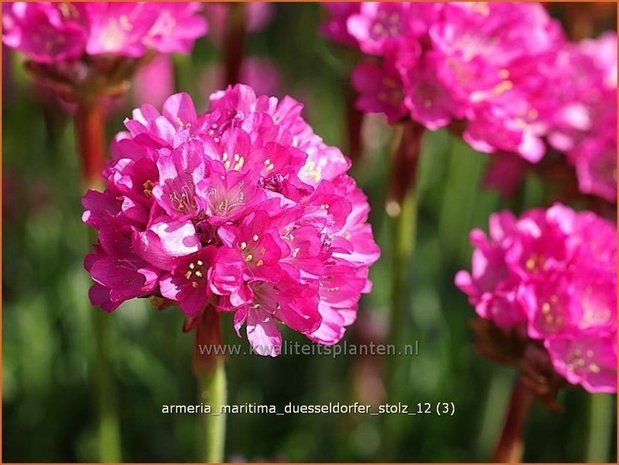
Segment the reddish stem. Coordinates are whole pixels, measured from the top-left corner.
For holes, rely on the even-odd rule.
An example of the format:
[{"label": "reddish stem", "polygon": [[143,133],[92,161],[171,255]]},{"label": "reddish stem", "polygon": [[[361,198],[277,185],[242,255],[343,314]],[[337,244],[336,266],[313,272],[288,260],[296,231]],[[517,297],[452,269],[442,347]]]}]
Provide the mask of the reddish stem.
[{"label": "reddish stem", "polygon": [[508,407],[507,415],[500,439],[497,445],[493,460],[495,462],[514,463],[521,462],[523,453],[524,446],[523,435],[524,427],[533,398],[532,394],[519,377],[514,385]]},{"label": "reddish stem", "polygon": [[351,90],[347,95],[346,104],[347,131],[348,147],[348,155],[353,165],[361,159],[362,153],[362,140],[361,133],[364,117],[364,113],[358,110],[355,105],[357,94]]},{"label": "reddish stem", "polygon": [[202,313],[196,329],[193,360],[193,366],[194,372],[198,377],[206,371],[210,371],[218,358],[223,358],[224,354],[221,352],[223,340],[220,327],[220,316],[219,312],[211,308],[207,307]]},{"label": "reddish stem", "polygon": [[226,86],[236,84],[239,80],[243,56],[245,36],[245,25],[246,21],[245,14],[245,4],[241,2],[229,3],[229,9],[224,42],[225,52],[225,75],[224,77]]},{"label": "reddish stem", "polygon": [[104,120],[100,100],[88,102],[80,102],[75,117],[75,132],[78,152],[81,158],[82,166],[82,178],[87,186],[95,186],[100,183],[100,178],[104,165]]},{"label": "reddish stem", "polygon": [[412,186],[417,175],[419,155],[420,153],[423,133],[425,128],[416,122],[410,121],[403,124],[402,132],[398,147],[395,153],[395,157],[393,161],[389,191],[387,195],[386,204],[387,213],[393,217],[399,216],[402,207],[402,203],[407,193]]}]

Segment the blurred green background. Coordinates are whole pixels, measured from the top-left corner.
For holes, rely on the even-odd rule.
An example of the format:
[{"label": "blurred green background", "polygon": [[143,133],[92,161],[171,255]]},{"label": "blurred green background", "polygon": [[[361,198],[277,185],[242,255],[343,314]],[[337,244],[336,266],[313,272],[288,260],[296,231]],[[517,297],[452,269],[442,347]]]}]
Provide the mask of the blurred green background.
[{"label": "blurred green background", "polygon": [[[410,284],[409,310],[402,320],[409,343],[419,342],[420,356],[405,359],[406,381],[386,400],[382,380],[387,357],[338,357],[284,356],[274,359],[255,356],[231,357],[227,363],[229,403],[308,404],[366,402],[454,402],[457,410],[453,417],[431,415],[395,418],[394,459],[401,461],[488,461],[500,430],[515,371],[489,362],[473,350],[469,323],[475,313],[452,283],[456,270],[471,266],[467,232],[475,226],[486,228],[489,213],[505,207],[517,211],[544,204],[544,181],[529,176],[515,198],[507,202],[480,184],[490,157],[477,153],[443,130],[426,135],[419,178],[420,200],[418,238]],[[19,57],[5,51],[6,67],[3,114],[3,461],[92,461],[97,459],[92,320],[96,310],[89,305],[86,293],[91,281],[81,265],[90,235],[81,218],[79,170],[70,120],[61,114],[56,103],[43,100],[24,70]],[[110,316],[110,355],[119,404],[123,461],[195,461],[198,457],[198,416],[161,414],[161,404],[195,404],[197,386],[190,367],[193,335],[181,333],[183,316],[177,308],[156,312],[147,301],[130,301]],[[269,57],[279,68],[282,84],[279,95],[288,94],[306,103],[305,117],[328,143],[346,147],[345,104],[351,57],[316,34],[321,8],[316,4],[278,4],[272,24],[264,31],[252,34],[246,42],[247,55]],[[381,438],[382,418],[356,415],[228,416],[226,451],[227,460],[334,461],[383,461]],[[385,186],[389,178],[391,129],[378,118],[365,120],[366,151],[351,173],[369,197],[372,208],[371,222],[383,255],[371,272],[375,290],[362,301],[358,322],[346,333],[348,342],[382,341],[384,336],[390,292],[391,232],[383,210]],[[586,461],[588,448],[600,448],[598,460],[616,461],[616,417],[597,434],[588,432],[591,397],[582,390],[566,389],[559,396],[565,412],[550,412],[536,401],[527,425],[525,461],[561,462]],[[195,80],[201,69],[218,61],[218,51],[207,37],[199,40],[191,56],[174,58],[177,89],[191,92],[203,111],[206,103]],[[108,123],[108,137],[122,129],[122,119],[136,103],[129,98],[119,104]],[[303,338],[287,330],[283,337],[303,342]],[[228,330],[226,341],[237,342],[236,336]],[[567,17],[561,6],[553,7],[556,14]],[[614,396],[608,405],[615,412]]]}]

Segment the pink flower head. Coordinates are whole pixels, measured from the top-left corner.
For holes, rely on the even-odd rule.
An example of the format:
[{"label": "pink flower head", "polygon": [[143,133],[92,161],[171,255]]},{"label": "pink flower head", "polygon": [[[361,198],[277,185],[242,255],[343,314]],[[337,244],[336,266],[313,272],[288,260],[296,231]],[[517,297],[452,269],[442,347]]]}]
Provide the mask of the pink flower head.
[{"label": "pink flower head", "polygon": [[484,177],[484,185],[499,192],[503,198],[511,198],[516,192],[526,174],[528,166],[526,162],[520,157],[511,153],[501,153],[492,158]]},{"label": "pink flower head", "polygon": [[351,15],[347,20],[347,28],[350,34],[358,41],[360,49],[364,52],[370,54],[381,55],[388,46],[407,34],[409,26],[408,16],[409,4],[405,3],[371,2],[362,2],[359,13]]},{"label": "pink flower head", "polygon": [[[437,16],[441,6],[435,3],[421,3],[360,2],[355,8],[332,7],[339,4],[325,4],[332,12],[332,20],[323,25],[323,29],[342,30],[334,39],[348,37],[352,39],[339,41],[356,44],[362,52],[373,55],[384,55],[385,51],[396,45],[407,46],[401,43],[402,39],[421,38],[428,33],[428,29]],[[334,35],[324,34],[330,37]]]},{"label": "pink flower head", "polygon": [[444,6],[440,20],[433,23],[430,29],[430,34],[435,50],[461,61],[463,65],[478,59],[498,69],[508,66],[520,57],[537,55],[555,47],[561,35],[558,24],[550,19],[544,7],[539,4],[488,3],[484,2],[473,3],[459,2],[451,2]]},{"label": "pink flower head", "polygon": [[545,69],[548,80],[554,82],[550,88],[555,104],[555,111],[546,116],[550,144],[559,150],[565,152],[568,160],[576,169],[580,192],[596,195],[612,202],[616,201],[617,163],[616,159],[617,141],[617,107],[608,103],[617,100],[617,81],[616,72],[617,38],[616,33],[605,33],[597,39],[588,39],[576,44],[568,44],[557,53],[552,67]]},{"label": "pink flower head", "polygon": [[367,220],[369,209],[366,198],[346,172],[351,164],[336,147],[327,146],[300,115],[302,105],[289,97],[279,101],[273,97],[257,96],[250,87],[238,85],[210,96],[210,110],[198,115],[188,94],[177,94],[166,99],[161,112],[147,104],[135,110],[112,145],[113,159],[104,173],[107,184],[104,193],[90,191],[83,199],[85,222],[99,231],[99,239],[85,263],[96,283],[91,291],[91,300],[105,310],[112,311],[124,301],[135,297],[160,296],[177,303],[190,319],[206,311],[233,311],[235,328],[239,334],[243,325],[254,350],[263,355],[278,355],[281,346],[280,323],[324,344],[335,344],[355,318],[359,297],[370,289],[368,269],[380,256]]},{"label": "pink flower head", "polygon": [[363,111],[384,113],[392,124],[406,116],[433,131],[457,121],[465,123],[464,139],[478,150],[486,152],[512,151],[533,162],[539,161],[545,153],[543,138],[549,125],[542,117],[555,106],[545,90],[548,82],[534,67],[545,67],[565,41],[557,22],[551,19],[544,8],[538,4],[448,2],[444,3],[405,3],[363,2],[355,9],[329,6],[333,17],[322,27],[328,37],[357,47],[370,58],[355,68],[352,75],[352,85],[361,93],[356,105]]},{"label": "pink flower head", "polygon": [[404,84],[396,66],[395,57],[389,59],[385,58],[384,66],[380,66],[375,63],[362,63],[356,66],[351,75],[351,81],[354,88],[358,91],[360,95],[356,103],[357,108],[367,113],[384,113],[390,123],[394,123],[405,117],[408,112],[404,102],[405,97]]},{"label": "pink flower head", "polygon": [[137,58],[152,50],[166,53],[177,52],[189,52],[195,39],[207,33],[207,23],[198,13],[200,5],[196,3],[113,3],[103,2],[81,3],[34,3],[16,2],[7,6],[3,11],[4,44],[23,52],[32,61],[49,64],[69,60],[76,60],[86,55],[113,55]]},{"label": "pink flower head", "polygon": [[611,202],[616,202],[617,194],[617,144],[616,133],[609,130],[606,135],[596,139],[588,139],[584,140],[568,153],[568,160],[575,165],[579,188],[581,192],[599,196]]},{"label": "pink flower head", "polygon": [[545,154],[546,148],[542,138],[546,126],[539,123],[537,110],[532,109],[527,98],[513,94],[510,94],[490,102],[481,103],[469,112],[470,119],[468,125],[463,133],[463,139],[476,150],[489,153],[500,152],[510,152],[519,154],[523,159],[533,163],[539,162]]},{"label": "pink flower head", "polygon": [[333,41],[348,45],[356,45],[356,40],[348,31],[347,22],[349,17],[359,12],[360,7],[360,3],[352,2],[334,2],[330,3],[322,3],[327,13],[327,17],[320,28],[320,32],[326,37]]},{"label": "pink flower head", "polygon": [[447,125],[455,118],[463,116],[464,112],[462,106],[447,90],[437,77],[439,70],[439,63],[435,54],[427,53],[419,60],[415,62],[410,54],[400,57],[397,66],[400,70],[406,91],[405,104],[409,111],[411,119],[420,123],[429,129],[434,130]]},{"label": "pink flower head", "polygon": [[538,162],[545,153],[545,147],[541,138],[544,134],[545,126],[539,123],[538,116],[542,109],[535,106],[547,103],[536,97],[542,91],[547,82],[535,77],[539,74],[533,66],[540,66],[564,41],[557,23],[550,19],[544,8],[538,4],[482,3],[451,3],[445,5],[442,18],[431,26],[430,35],[434,52],[439,62],[439,79],[450,95],[464,107],[468,124],[463,138],[476,149],[484,152],[507,151],[517,153],[530,162]]},{"label": "pink flower head", "polygon": [[456,275],[456,285],[469,296],[469,300],[481,318],[490,320],[501,329],[522,328],[531,340],[541,341],[548,351],[553,366],[569,383],[581,385],[590,392],[616,392],[616,225],[590,212],[577,212],[557,203],[547,210],[530,210],[517,219],[509,211],[492,215],[490,219],[490,238],[477,229],[470,234],[474,248],[472,273],[461,271]]}]

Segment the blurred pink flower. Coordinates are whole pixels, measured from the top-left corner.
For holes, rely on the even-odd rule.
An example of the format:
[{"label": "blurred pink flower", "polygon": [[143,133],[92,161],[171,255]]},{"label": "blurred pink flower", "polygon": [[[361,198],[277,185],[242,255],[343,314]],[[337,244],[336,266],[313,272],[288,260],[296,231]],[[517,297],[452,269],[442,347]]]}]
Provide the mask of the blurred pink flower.
[{"label": "blurred pink flower", "polygon": [[388,95],[402,94],[408,117],[432,130],[462,119],[465,123],[464,139],[475,148],[483,152],[512,151],[535,163],[544,155],[545,147],[542,139],[547,128],[538,118],[546,108],[552,106],[540,98],[547,83],[530,69],[533,65],[543,66],[565,41],[559,26],[539,4],[489,3],[392,3],[362,2],[356,9],[330,6],[331,16],[321,29],[327,37],[356,46],[362,53],[380,57],[358,66],[353,73],[352,84],[361,94],[356,106],[362,111],[386,113],[391,123],[401,119],[399,101],[387,106],[375,96],[387,95],[380,85],[369,86],[368,82],[381,82],[383,74],[398,85]]},{"label": "blurred pink flower", "polygon": [[390,123],[394,123],[405,117],[408,113],[406,106],[404,104],[405,95],[402,80],[396,68],[391,66],[392,62],[385,62],[384,67],[374,63],[362,63],[357,65],[354,69],[351,76],[351,82],[354,87],[360,94],[357,101],[357,108],[365,112],[372,113],[384,113]]},{"label": "blurred pink flower", "polygon": [[616,132],[609,131],[608,133],[596,139],[593,138],[584,140],[568,153],[568,159],[575,165],[580,192],[596,195],[612,202],[616,202],[617,194],[617,145]]},{"label": "blurred pink flower", "polygon": [[380,256],[367,220],[370,208],[364,195],[346,172],[351,164],[336,147],[327,146],[300,116],[302,105],[291,98],[258,97],[249,86],[239,85],[211,95],[209,112],[198,115],[188,94],[176,94],[164,101],[162,113],[150,105],[141,105],[125,123],[128,132],[119,133],[112,146],[113,159],[104,174],[107,184],[105,192],[90,191],[83,197],[84,221],[98,231],[98,241],[84,263],[95,282],[90,292],[91,301],[109,312],[133,297],[159,296],[176,302],[192,322],[203,311],[234,311],[234,326],[238,333],[245,324],[247,337],[258,354],[276,356],[282,348],[278,322],[326,345],[339,342],[347,326],[355,320],[359,295],[370,290],[369,268]]},{"label": "blurred pink flower", "polygon": [[[57,97],[65,101],[83,106],[85,102],[100,102],[102,98],[123,96],[128,90],[135,72],[158,53],[190,52],[196,39],[207,33],[207,23],[200,13],[201,5],[197,3],[141,3],[88,2],[78,3],[18,2],[7,4],[2,13],[4,44],[25,55],[27,68],[39,83],[51,89]],[[165,82],[165,76],[161,76],[156,82]]]},{"label": "blurred pink flower", "polygon": [[521,182],[524,178],[529,166],[527,162],[517,155],[510,153],[501,153],[493,157],[487,170],[484,177],[484,183],[486,187],[496,189],[504,198],[511,198],[516,192]]},{"label": "blurred pink flower", "polygon": [[13,84],[12,68],[10,58],[7,47],[3,43],[2,48],[2,77],[3,75],[2,84],[2,93],[3,101],[7,102],[12,94]]},{"label": "blurred pink flower", "polygon": [[607,103],[617,100],[617,36],[613,31],[575,44],[567,42],[559,25],[539,3],[391,3],[363,2],[359,4],[324,4],[330,15],[320,29],[327,38],[353,46],[371,57],[355,67],[351,77],[352,85],[359,93],[357,104],[359,110],[370,113],[384,113],[391,124],[409,118],[432,130],[454,123],[465,141],[480,152],[513,152],[532,163],[540,162],[547,150],[547,143],[566,154],[568,162],[575,167],[581,193],[596,195],[612,202],[616,201],[616,146],[617,108]]},{"label": "blurred pink flower", "polygon": [[170,56],[161,54],[157,56],[149,63],[139,69],[136,73],[134,78],[133,95],[134,101],[138,104],[148,103],[156,107],[160,107],[168,96],[174,92],[175,85],[173,64]]},{"label": "blurred pink flower", "polygon": [[278,68],[275,62],[265,57],[250,56],[245,58],[241,66],[240,75],[240,83],[243,83],[253,88],[257,94],[279,94],[281,91],[281,76]]},{"label": "blurred pink flower", "polygon": [[406,36],[409,30],[409,14],[410,5],[406,3],[368,2],[361,2],[360,11],[350,15],[346,22],[347,29],[351,36],[356,39],[360,49],[365,53],[376,55],[382,55],[387,47],[391,46],[402,37]]},{"label": "blurred pink flower", "polygon": [[445,88],[437,78],[439,64],[436,55],[432,53],[427,53],[418,60],[414,60],[411,54],[407,54],[408,58],[400,57],[397,65],[403,78],[405,93],[405,104],[409,111],[410,117],[414,120],[420,122],[431,131],[449,124],[454,117],[461,117],[464,113],[464,109]]},{"label": "blurred pink flower", "polygon": [[[346,27],[351,36],[355,39],[358,47],[365,53],[382,56],[386,50],[395,46],[409,46],[412,39],[421,40],[428,34],[430,26],[437,20],[442,7],[438,3],[410,2],[395,3],[385,2],[361,2],[357,11],[351,11],[346,21]],[[403,39],[407,40],[408,44],[404,43]]]},{"label": "blurred pink flower", "polygon": [[333,41],[348,45],[356,45],[356,39],[352,36],[348,30],[347,22],[348,18],[355,14],[359,13],[361,2],[334,2],[330,3],[322,3],[327,14],[327,17],[320,27],[320,32],[326,37]]},{"label": "blurred pink flower", "polygon": [[140,57],[150,50],[167,53],[176,52],[189,52],[195,40],[207,32],[207,23],[198,13],[200,3],[115,3],[101,2],[79,3],[35,3],[17,2],[5,6],[3,14],[3,41],[7,46],[17,49],[35,62],[51,64],[59,61],[76,60],[85,55],[115,55],[129,57]]},{"label": "blurred pink flower", "polygon": [[556,56],[554,66],[545,70],[553,84],[549,88],[556,106],[555,111],[548,115],[549,137],[550,144],[559,150],[565,152],[569,162],[576,167],[579,186],[582,192],[599,196],[613,202],[616,201],[617,193],[616,187],[617,115],[617,106],[608,104],[617,100],[617,79],[616,75],[617,37],[615,33],[605,33],[597,39],[589,39],[573,44],[566,45]]},{"label": "blurred pink flower", "polygon": [[556,370],[572,384],[579,384],[591,392],[616,392],[616,225],[590,212],[576,212],[558,203],[547,210],[538,209],[529,211],[516,219],[509,211],[491,215],[489,238],[481,230],[473,230],[469,238],[474,247],[472,272],[460,271],[455,278],[456,285],[469,296],[469,300],[481,318],[490,320],[500,328],[524,327],[530,339],[542,341]]}]

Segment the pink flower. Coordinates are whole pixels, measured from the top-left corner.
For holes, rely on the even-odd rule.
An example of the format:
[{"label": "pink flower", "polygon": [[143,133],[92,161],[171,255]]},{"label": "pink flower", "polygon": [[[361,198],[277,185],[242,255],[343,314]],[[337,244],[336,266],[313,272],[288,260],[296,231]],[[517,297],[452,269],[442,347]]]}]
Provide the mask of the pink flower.
[{"label": "pink flower", "polygon": [[384,113],[390,123],[394,123],[402,119],[408,113],[404,103],[405,96],[402,82],[400,76],[395,67],[382,67],[373,63],[363,63],[356,66],[351,76],[351,80],[353,87],[361,94],[357,100],[356,105],[358,109],[367,113]]},{"label": "pink flower", "polygon": [[547,126],[538,120],[538,111],[531,107],[528,97],[515,92],[508,91],[503,95],[497,96],[491,101],[481,102],[469,110],[469,122],[463,134],[463,139],[478,151],[490,153],[498,152],[510,152],[519,154],[522,158],[532,163],[538,163],[546,153],[546,148],[543,138]]},{"label": "pink flower", "polygon": [[165,100],[173,91],[175,85],[174,76],[174,69],[172,59],[169,55],[159,55],[146,65],[137,71],[135,78],[135,85],[133,89],[133,101],[139,104],[147,102],[155,106],[161,106]]},{"label": "pink flower", "polygon": [[209,281],[213,276],[210,271],[213,267],[217,253],[217,248],[213,246],[207,246],[194,253],[176,259],[171,272],[160,279],[159,288],[162,296],[171,300],[178,302],[182,310],[190,317],[200,314],[210,298]]},{"label": "pink flower", "polygon": [[551,19],[540,4],[482,3],[402,3],[362,2],[357,11],[340,9],[322,28],[339,31],[328,36],[355,46],[372,58],[353,69],[352,84],[361,93],[356,106],[363,111],[385,113],[392,124],[406,116],[401,101],[413,120],[432,130],[457,122],[459,127],[465,126],[464,139],[477,150],[486,152],[505,151],[515,152],[531,162],[539,162],[546,150],[543,139],[548,128],[544,112],[554,109],[552,101],[545,97],[548,81],[535,67],[546,67],[556,52],[564,43],[564,38],[557,22]]},{"label": "pink flower", "polygon": [[580,191],[584,193],[596,195],[612,202],[616,202],[617,192],[617,146],[616,133],[609,130],[605,137],[593,138],[584,140],[568,153],[568,160],[575,165],[578,183]]},{"label": "pink flower", "polygon": [[356,39],[348,32],[347,21],[350,16],[359,12],[361,3],[351,2],[335,2],[331,3],[322,3],[327,13],[327,18],[320,28],[320,33],[331,40],[348,45],[356,45]]},{"label": "pink flower", "polygon": [[551,20],[543,6],[539,4],[483,3],[452,2],[445,5],[439,21],[434,21],[430,29],[430,34],[434,48],[438,51],[460,61],[464,64],[478,59],[498,70],[511,64],[519,57],[536,55],[553,49],[561,38],[561,33],[558,23]]},{"label": "pink flower", "polygon": [[616,393],[617,362],[616,337],[616,332],[605,334],[600,334],[596,332],[588,333],[581,333],[578,338],[571,338],[561,337],[545,340],[545,346],[550,354],[555,369],[564,376],[572,384],[580,384],[589,392],[601,392]]},{"label": "pink flower", "polygon": [[65,14],[57,5],[49,3],[35,3],[18,2],[5,6],[2,19],[3,29],[3,42],[9,47],[17,49],[33,60],[46,63],[62,60],[75,59],[81,55],[84,49],[87,38],[87,34],[82,26],[84,19],[84,14],[81,6],[69,5],[64,8]]},{"label": "pink flower", "polygon": [[504,198],[511,198],[516,192],[520,184],[523,180],[526,174],[528,166],[527,162],[521,158],[511,153],[500,153],[493,157],[487,170],[484,177],[484,185],[489,188],[496,189]]},{"label": "pink flower", "polygon": [[410,44],[401,43],[402,39],[420,39],[427,34],[430,26],[437,18],[441,8],[440,4],[432,3],[400,3],[378,2],[361,2],[355,9],[349,8],[348,10],[340,9],[338,16],[340,25],[345,22],[346,33],[352,37],[362,52],[374,55],[383,55],[387,49],[400,45],[405,47]]},{"label": "pink flower", "polygon": [[377,55],[382,55],[386,47],[392,44],[400,38],[408,33],[409,24],[408,17],[409,3],[403,3],[371,2],[362,2],[359,13],[351,15],[347,20],[347,29],[351,35],[358,41],[360,49],[365,53]]},{"label": "pink flower", "polygon": [[207,33],[207,25],[204,19],[197,14],[200,7],[197,3],[176,4],[172,3],[113,3],[103,2],[81,3],[33,3],[17,2],[7,6],[3,11],[4,44],[23,52],[30,60],[42,63],[55,63],[60,61],[75,60],[87,55],[93,56],[107,54],[129,57],[140,57],[150,50],[167,53],[176,52],[189,52],[195,39]]},{"label": "pink flower", "polygon": [[419,61],[415,62],[410,58],[401,58],[397,65],[400,70],[406,91],[405,104],[409,110],[411,119],[420,123],[429,129],[434,130],[447,125],[455,118],[463,116],[464,110],[461,104],[457,102],[437,78],[438,71],[438,64],[436,55],[427,52]]},{"label": "pink flower", "polygon": [[442,19],[431,26],[430,35],[435,52],[443,62],[439,70],[440,79],[451,95],[464,106],[469,124],[463,135],[465,140],[476,149],[485,152],[508,151],[517,153],[531,162],[538,162],[546,152],[542,137],[546,128],[538,122],[537,117],[542,110],[537,107],[536,93],[542,91],[547,82],[535,77],[538,73],[536,68],[526,68],[541,65],[564,41],[557,23],[550,19],[544,8],[538,4],[481,3],[476,4],[450,3],[445,6]]},{"label": "pink flower", "polygon": [[[157,53],[189,53],[195,40],[207,32],[207,23],[200,13],[201,5],[197,3],[165,3],[87,2],[81,3],[15,2],[7,5],[2,14],[4,44],[25,55],[29,72],[37,79],[37,83],[46,86],[54,92],[55,96],[67,102],[83,105],[87,101],[119,97],[126,92],[136,71]],[[163,69],[160,81],[164,85],[170,78]]]},{"label": "pink flower", "polygon": [[617,37],[615,33],[605,33],[597,39],[590,39],[574,44],[567,44],[556,56],[552,67],[545,70],[548,80],[554,82],[550,88],[555,104],[555,111],[546,116],[549,135],[548,140],[555,148],[566,153],[568,161],[576,167],[578,182],[581,192],[596,195],[612,202],[616,201],[617,193],[616,189],[617,111],[616,106],[607,104],[617,99],[616,57],[617,53]]},{"label": "pink flower", "polygon": [[[272,97],[257,96],[250,87],[239,85],[211,95],[209,111],[198,115],[188,94],[173,95],[165,101],[161,112],[149,105],[140,106],[125,123],[128,132],[119,134],[112,145],[113,159],[104,174],[107,183],[105,193],[89,191],[84,198],[84,221],[99,232],[99,240],[85,264],[96,283],[91,290],[91,300],[107,310],[114,310],[125,300],[136,297],[159,296],[177,303],[190,319],[206,311],[232,311],[237,332],[245,325],[247,337],[257,354],[278,355],[281,345],[280,323],[324,344],[335,344],[355,318],[359,297],[370,290],[368,269],[380,256],[367,220],[369,209],[366,198],[346,172],[351,164],[336,147],[327,146],[300,116],[302,105],[288,97],[280,101]],[[124,271],[115,276],[116,267]]]},{"label": "pink flower", "polygon": [[276,63],[265,57],[248,57],[243,60],[240,72],[240,82],[250,86],[256,90],[256,93],[263,94],[279,94],[281,86],[281,78],[279,69]]},{"label": "pink flower", "polygon": [[456,275],[456,285],[469,296],[469,300],[481,318],[491,320],[497,327],[507,329],[522,328],[531,340],[539,340],[545,346],[554,367],[569,383],[581,385],[590,392],[616,392],[616,272],[616,225],[589,212],[577,212],[557,203],[547,210],[530,210],[517,219],[507,211],[490,217],[490,238],[477,229],[471,233],[471,242],[475,248],[472,273],[461,271]]}]

